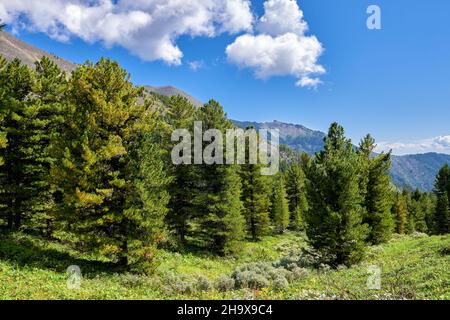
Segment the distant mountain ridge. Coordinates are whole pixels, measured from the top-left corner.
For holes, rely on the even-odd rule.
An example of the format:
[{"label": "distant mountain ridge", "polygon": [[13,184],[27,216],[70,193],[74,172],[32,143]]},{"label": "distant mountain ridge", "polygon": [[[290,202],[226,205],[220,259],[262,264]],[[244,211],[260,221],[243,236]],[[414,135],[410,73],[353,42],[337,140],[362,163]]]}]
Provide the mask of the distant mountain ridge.
[{"label": "distant mountain ridge", "polygon": [[[400,156],[392,156],[392,162],[391,175],[393,182],[397,187],[401,188],[405,187],[413,189],[417,188],[426,191],[433,191],[435,179],[440,168],[446,163],[450,163],[450,155],[434,153],[427,153],[425,154],[419,154]],[[263,123],[242,121],[233,121],[238,127],[245,128],[251,126],[258,130],[261,129],[280,129],[280,143],[300,152],[305,152],[312,155],[323,150],[325,133],[312,130],[300,125],[284,123],[277,121]]]},{"label": "distant mountain ridge", "polygon": [[[424,154],[401,156],[393,156],[391,173],[393,181],[398,187],[409,187],[413,189],[418,188],[428,192],[433,189],[435,177],[440,168],[446,163],[450,163],[450,155],[431,153]],[[325,133],[309,129],[302,125],[285,123],[277,121],[261,123],[248,121],[232,121],[238,126],[244,128],[251,126],[257,129],[279,129],[281,143],[296,151],[305,152],[313,155],[323,149]],[[24,42],[5,32],[0,32],[0,54],[9,60],[16,58],[21,60],[27,65],[33,67],[35,61],[40,59],[44,56],[48,57],[56,63],[62,69],[68,72],[74,71],[77,65],[34,47]],[[170,97],[170,96],[179,95],[186,97],[191,103],[197,107],[201,107],[203,103],[180,89],[170,86],[161,87],[149,86],[145,86],[148,92]]]},{"label": "distant mountain ridge", "polygon": [[305,127],[306,126],[295,124],[290,124],[277,121],[260,123],[256,122],[240,121],[233,120],[233,122],[237,127],[246,128],[250,126],[257,130],[264,129],[278,129],[280,132],[280,139],[282,143],[297,151],[304,152],[312,155],[323,149],[324,144],[323,140],[326,135],[322,132],[313,130]]}]

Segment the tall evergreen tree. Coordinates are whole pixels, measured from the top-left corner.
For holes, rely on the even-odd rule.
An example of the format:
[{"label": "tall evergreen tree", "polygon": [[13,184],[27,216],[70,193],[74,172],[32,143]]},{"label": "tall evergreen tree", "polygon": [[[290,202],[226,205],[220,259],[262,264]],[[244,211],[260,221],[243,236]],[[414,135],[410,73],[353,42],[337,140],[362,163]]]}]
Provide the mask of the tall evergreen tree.
[{"label": "tall evergreen tree", "polygon": [[[64,120],[63,115],[64,104],[60,102],[64,100],[63,94],[66,87],[65,74],[49,59],[45,57],[36,63],[36,71],[33,72],[16,60],[10,63],[7,69],[3,68],[2,79],[9,83],[4,85],[2,91],[5,96],[3,109],[7,109],[3,123],[4,130],[10,142],[4,150],[5,171],[1,175],[5,185],[2,202],[14,205],[7,209],[9,228],[17,230],[22,226],[39,231],[45,230],[49,236],[51,232],[49,221],[53,202],[49,174],[49,169],[53,159],[49,156],[49,148],[51,137],[56,134]],[[15,90],[23,92],[17,96]],[[23,81],[20,85],[14,81]]]},{"label": "tall evergreen tree", "polygon": [[299,164],[292,164],[288,170],[285,175],[286,177],[286,188],[287,196],[289,204],[289,210],[291,214],[291,227],[297,230],[303,230],[305,227],[305,216],[308,210],[308,206],[306,184],[306,176],[302,168]]},{"label": "tall evergreen tree", "polygon": [[168,195],[165,188],[169,181],[163,170],[163,151],[157,142],[162,139],[158,135],[159,122],[151,105],[137,102],[143,91],[133,86],[126,71],[121,69],[118,63],[103,59],[96,64],[87,63],[76,70],[69,81],[68,100],[69,104],[64,129],[53,145],[53,154],[57,160],[52,167],[52,177],[64,199],[59,210],[75,243],[117,261],[120,265],[150,267],[154,261],[156,246],[164,237],[164,219],[167,211]]},{"label": "tall evergreen tree", "polygon": [[391,195],[392,193],[390,176],[391,154],[383,154],[373,157],[373,151],[376,147],[374,139],[368,134],[361,142],[359,148],[359,152],[361,156],[362,166],[361,180],[360,184],[364,201],[365,214],[362,222],[368,224],[370,231],[368,239],[372,244],[378,244],[386,242],[390,239],[394,226],[394,222],[391,214],[392,202]]},{"label": "tall evergreen tree", "polygon": [[32,104],[29,114],[30,115],[24,130],[25,135],[29,135],[28,139],[30,153],[29,155],[28,174],[31,179],[29,189],[31,195],[28,201],[28,208],[30,228],[43,232],[50,238],[53,230],[54,212],[54,206],[53,189],[49,172],[51,164],[56,160],[50,156],[50,145],[51,139],[55,138],[59,133],[64,122],[65,102],[65,92],[67,88],[66,72],[61,71],[57,65],[47,57],[43,57],[41,60],[36,62],[36,79],[31,98]]},{"label": "tall evergreen tree", "polygon": [[271,202],[270,201],[270,194],[271,190],[270,185],[269,178],[261,174],[262,164],[250,164],[249,148],[249,144],[246,144],[246,164],[240,166],[240,175],[242,183],[242,194],[241,198],[243,205],[243,214],[246,220],[248,233],[254,241],[259,240],[268,233],[270,225],[270,219],[269,214]]},{"label": "tall evergreen tree", "polygon": [[[5,118],[5,114],[7,110],[5,105],[4,104],[0,104],[0,150],[6,148],[7,144],[6,132],[2,131],[2,128],[4,128],[4,126],[3,122]],[[7,63],[6,59],[2,56],[0,54],[0,75],[4,76],[4,70],[7,64]],[[0,166],[4,165],[4,160],[1,156],[0,159]],[[5,93],[1,90],[0,92],[2,95],[0,98],[3,99]]]},{"label": "tall evergreen tree", "polygon": [[[449,214],[448,209],[450,205],[449,198],[450,200],[450,166],[446,163],[440,170],[436,178],[435,187],[435,193],[437,197],[437,203],[434,220],[434,231],[439,234],[447,233],[450,231],[449,220]],[[444,202],[447,201],[447,204]]]},{"label": "tall evergreen tree", "polygon": [[395,218],[396,224],[396,232],[399,234],[405,234],[407,230],[407,218],[408,214],[407,207],[407,203],[404,196],[402,194],[398,193],[397,194],[393,208],[393,214]]},{"label": "tall evergreen tree", "polygon": [[359,157],[353,149],[352,142],[344,137],[344,129],[336,123],[332,123],[325,141],[325,150],[316,156],[311,166],[308,186],[310,198],[309,202],[310,208],[307,215],[307,233],[311,246],[320,253],[324,261],[334,266],[343,264],[351,265],[360,261],[363,257],[368,230],[367,226],[362,224],[364,210],[361,204],[363,200],[359,188],[360,179],[359,175],[361,171]]},{"label": "tall evergreen tree", "polygon": [[410,209],[408,210],[411,214],[410,213],[411,219],[415,220],[414,221],[414,231],[425,233],[428,231],[426,220],[426,208],[424,208],[422,204],[422,198],[426,197],[421,193],[419,189],[416,189],[414,193],[411,196]]},{"label": "tall evergreen tree", "polygon": [[447,193],[442,193],[438,195],[438,197],[435,215],[435,221],[434,230],[436,234],[445,234],[449,232],[450,230],[450,226],[449,228],[450,222],[450,216],[449,199],[447,195]]},{"label": "tall evergreen tree", "polygon": [[[197,225],[197,238],[202,241],[206,247],[219,254],[233,254],[237,252],[241,249],[241,242],[245,235],[245,220],[242,214],[241,189],[241,183],[239,175],[239,168],[235,165],[227,165],[223,164],[224,158],[220,156],[218,148],[224,148],[218,141],[213,141],[217,143],[217,148],[210,153],[216,155],[220,163],[210,164],[204,164],[199,167],[199,179],[197,182],[197,188],[202,191],[198,193],[195,200],[197,204],[198,215],[196,219]],[[202,122],[204,132],[211,129],[219,130],[224,136],[225,130],[233,128],[232,124],[227,118],[222,108],[218,102],[212,100],[203,106],[199,111],[198,119]],[[203,143],[205,154],[208,153],[207,146],[212,147],[207,143]]]},{"label": "tall evergreen tree", "polygon": [[0,149],[0,154],[3,164],[0,168],[0,179],[2,187],[0,198],[0,202],[4,208],[2,211],[3,220],[7,222],[7,228],[10,230],[19,230],[23,222],[23,213],[26,212],[27,201],[33,196],[32,188],[33,178],[33,165],[29,166],[33,160],[33,133],[26,130],[37,109],[29,99],[35,80],[34,73],[17,59],[16,59],[7,64],[3,61],[0,76],[0,109],[2,113],[2,143],[4,148]]},{"label": "tall evergreen tree", "polygon": [[281,174],[276,180],[273,186],[272,207],[271,211],[271,215],[276,232],[281,233],[285,231],[288,227],[290,222],[289,206],[284,180]]},{"label": "tall evergreen tree", "polygon": [[434,226],[434,215],[437,202],[437,200],[434,194],[432,193],[424,193],[420,201],[420,206],[424,213],[426,226],[427,233],[430,234],[433,232]]},{"label": "tall evergreen tree", "polygon": [[[168,163],[170,162],[169,171],[173,179],[169,186],[170,200],[168,207],[167,221],[171,230],[182,245],[186,245],[186,237],[190,230],[189,225],[193,216],[196,213],[195,196],[199,191],[196,184],[198,172],[196,164],[173,164],[169,158]],[[182,129],[188,129],[192,134],[195,119],[196,111],[195,107],[185,98],[180,96],[175,96],[167,99],[164,120],[171,126],[167,136],[171,137],[173,130]],[[172,150],[177,142],[173,142],[168,138],[167,140],[168,150]],[[193,159],[193,155],[191,151],[191,159]]]},{"label": "tall evergreen tree", "polygon": [[442,193],[446,192],[449,196],[450,194],[450,167],[448,163],[447,162],[440,170],[436,178],[435,187],[435,192],[438,193]]}]

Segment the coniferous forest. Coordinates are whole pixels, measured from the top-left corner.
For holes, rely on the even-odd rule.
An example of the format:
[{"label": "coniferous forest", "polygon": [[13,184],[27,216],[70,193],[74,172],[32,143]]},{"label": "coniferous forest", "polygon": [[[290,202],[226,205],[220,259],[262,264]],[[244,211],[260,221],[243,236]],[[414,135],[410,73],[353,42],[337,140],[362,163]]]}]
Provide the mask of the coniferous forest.
[{"label": "coniferous forest", "polygon": [[[48,299],[195,298],[366,299],[450,299],[449,279],[450,225],[450,168],[447,164],[436,175],[434,192],[396,188],[390,178],[391,153],[374,153],[376,141],[370,134],[355,143],[347,138],[343,127],[337,123],[331,124],[322,151],[313,156],[297,153],[283,146],[281,171],[273,176],[261,176],[259,164],[229,165],[174,165],[170,157],[175,144],[171,139],[172,132],[182,127],[193,133],[195,121],[202,121],[205,130],[216,129],[223,133],[234,127],[220,104],[213,99],[198,109],[182,96],[166,97],[149,93],[133,84],[130,75],[116,62],[104,58],[96,63],[87,62],[68,75],[48,58],[43,58],[31,69],[17,60],[8,61],[0,57],[0,281],[0,297]],[[368,265],[378,266],[382,270],[383,286],[378,292],[366,288]],[[79,266],[83,276],[81,287],[75,290],[66,289],[66,269],[72,265]],[[6,283],[11,278],[19,279],[14,285]]]}]

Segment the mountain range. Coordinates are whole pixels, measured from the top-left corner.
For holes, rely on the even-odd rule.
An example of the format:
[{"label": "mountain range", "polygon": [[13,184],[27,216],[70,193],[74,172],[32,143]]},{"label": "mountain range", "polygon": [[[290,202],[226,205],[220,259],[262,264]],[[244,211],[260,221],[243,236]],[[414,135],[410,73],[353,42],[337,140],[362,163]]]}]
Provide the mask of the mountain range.
[{"label": "mountain range", "polygon": [[[433,153],[401,156],[393,156],[391,174],[394,183],[398,188],[407,187],[413,189],[419,188],[424,191],[432,191],[436,175],[440,168],[446,163],[450,163],[450,155]],[[313,155],[323,149],[325,133],[307,128],[301,125],[285,123],[277,121],[260,123],[248,121],[233,121],[235,125],[244,128],[251,126],[258,130],[261,129],[278,129],[280,132],[280,143],[287,146],[296,151],[300,152],[304,152]],[[45,56],[51,59],[62,69],[70,73],[76,68],[76,64],[72,63],[54,55],[32,46],[5,32],[0,32],[0,55],[4,56],[7,60],[18,58],[24,63],[29,66],[33,66],[35,61]],[[151,93],[168,97],[178,95],[184,96],[194,105],[198,107],[202,106],[202,102],[185,92],[172,86],[156,87],[158,86],[145,86],[146,90]]]},{"label": "mountain range", "polygon": [[[394,184],[399,188],[419,189],[425,191],[433,191],[435,179],[440,168],[446,163],[450,163],[450,155],[434,153],[426,153],[424,154],[419,154],[400,156],[392,155],[392,161],[391,176]],[[321,151],[324,146],[325,133],[313,130],[297,124],[290,124],[277,121],[260,123],[256,122],[234,121],[235,125],[239,127],[244,128],[251,126],[256,129],[278,129],[280,132],[280,143],[300,152],[305,152],[311,155]]]}]

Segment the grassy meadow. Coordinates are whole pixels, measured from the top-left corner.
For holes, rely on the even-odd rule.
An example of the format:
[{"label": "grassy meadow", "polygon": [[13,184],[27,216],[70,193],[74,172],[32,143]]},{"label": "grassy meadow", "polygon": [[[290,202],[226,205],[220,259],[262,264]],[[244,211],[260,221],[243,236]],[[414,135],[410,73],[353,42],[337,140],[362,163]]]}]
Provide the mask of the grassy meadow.
[{"label": "grassy meadow", "polygon": [[[321,299],[450,299],[450,236],[428,236],[421,234],[397,236],[386,245],[370,247],[363,262],[351,268],[343,267],[333,271],[325,266],[309,267],[306,256],[293,262],[289,257],[302,256],[299,252],[306,246],[304,234],[288,233],[279,236],[267,237],[260,243],[246,242],[240,255],[233,258],[226,258],[200,253],[177,253],[163,250],[160,257],[161,262],[152,276],[124,274],[107,261],[73,251],[63,245],[17,233],[0,237],[0,299],[190,299]],[[83,274],[81,289],[68,289],[66,270],[69,265],[79,265]],[[381,290],[368,290],[367,283],[369,274],[368,269],[372,265],[381,268]],[[294,269],[289,267],[292,263],[296,264]],[[285,274],[283,278],[277,278],[280,274]],[[265,273],[274,275],[266,277]],[[235,283],[229,283],[233,278]]]}]

